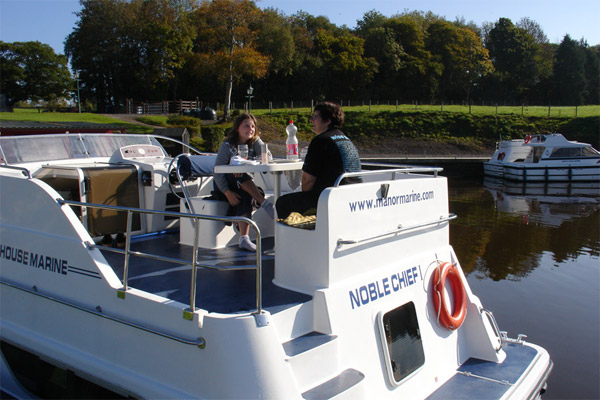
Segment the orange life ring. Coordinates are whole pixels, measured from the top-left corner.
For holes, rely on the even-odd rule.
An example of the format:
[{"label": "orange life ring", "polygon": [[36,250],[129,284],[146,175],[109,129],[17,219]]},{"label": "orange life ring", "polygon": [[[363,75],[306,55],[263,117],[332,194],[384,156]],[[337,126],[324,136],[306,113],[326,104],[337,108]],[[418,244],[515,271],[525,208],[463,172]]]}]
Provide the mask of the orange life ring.
[{"label": "orange life ring", "polygon": [[[438,319],[441,325],[451,330],[455,330],[461,326],[466,316],[466,291],[457,267],[449,262],[445,262],[440,266],[436,268],[433,274],[433,301]],[[454,309],[452,313],[449,312],[449,308],[446,303],[446,299],[444,293],[446,281],[450,283],[454,298]]]},{"label": "orange life ring", "polygon": [[531,138],[531,136],[529,135],[527,135],[524,141],[525,144],[528,144],[530,142]]}]

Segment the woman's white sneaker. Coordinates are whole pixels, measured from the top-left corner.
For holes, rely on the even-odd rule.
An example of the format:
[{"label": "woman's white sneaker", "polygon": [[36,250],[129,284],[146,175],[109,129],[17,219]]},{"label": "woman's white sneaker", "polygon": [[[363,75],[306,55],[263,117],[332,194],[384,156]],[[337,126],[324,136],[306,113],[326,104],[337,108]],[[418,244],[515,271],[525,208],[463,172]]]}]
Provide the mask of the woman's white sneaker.
[{"label": "woman's white sneaker", "polygon": [[256,252],[256,245],[250,241],[250,239],[248,235],[242,235],[244,236],[240,236],[239,243],[239,247],[245,250],[253,252]]}]

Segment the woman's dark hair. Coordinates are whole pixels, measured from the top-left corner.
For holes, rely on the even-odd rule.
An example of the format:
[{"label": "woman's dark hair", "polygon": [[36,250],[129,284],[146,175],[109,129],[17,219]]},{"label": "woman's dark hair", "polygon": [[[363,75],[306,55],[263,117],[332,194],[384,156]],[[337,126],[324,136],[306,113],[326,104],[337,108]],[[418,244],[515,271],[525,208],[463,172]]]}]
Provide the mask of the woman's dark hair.
[{"label": "woman's dark hair", "polygon": [[250,148],[260,135],[256,118],[251,114],[245,112],[240,114],[234,122],[231,129],[227,132],[226,139],[232,146],[238,146],[239,136],[238,130],[240,126],[246,119],[250,119],[254,122],[255,126],[255,132],[253,136],[247,144]]},{"label": "woman's dark hair", "polygon": [[340,105],[332,102],[324,102],[316,105],[314,109],[315,111],[319,111],[321,119],[330,121],[329,128],[336,128],[340,129],[342,127],[344,120],[344,114],[342,110]]}]

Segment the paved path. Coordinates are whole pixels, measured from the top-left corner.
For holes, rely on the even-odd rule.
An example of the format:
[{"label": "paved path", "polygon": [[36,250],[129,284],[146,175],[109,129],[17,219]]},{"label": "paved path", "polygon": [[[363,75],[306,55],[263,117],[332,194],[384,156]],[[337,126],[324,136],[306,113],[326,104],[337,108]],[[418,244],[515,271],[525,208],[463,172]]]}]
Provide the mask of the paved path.
[{"label": "paved path", "polygon": [[112,118],[117,119],[124,122],[137,125],[149,127],[160,129],[165,127],[147,124],[139,121],[136,119],[140,116],[136,114],[101,114],[104,116]]}]

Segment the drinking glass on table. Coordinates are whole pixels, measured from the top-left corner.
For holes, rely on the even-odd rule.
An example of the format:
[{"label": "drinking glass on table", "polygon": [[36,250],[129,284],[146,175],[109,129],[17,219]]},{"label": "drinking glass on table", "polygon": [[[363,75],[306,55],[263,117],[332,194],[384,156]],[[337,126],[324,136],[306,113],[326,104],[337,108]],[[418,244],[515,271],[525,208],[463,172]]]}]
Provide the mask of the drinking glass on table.
[{"label": "drinking glass on table", "polygon": [[248,146],[244,144],[245,145],[238,145],[237,149],[238,151],[238,156],[243,159],[246,160],[248,159]]},{"label": "drinking glass on table", "polygon": [[261,163],[264,164],[268,164],[268,145],[265,143],[264,142],[261,146]]}]

